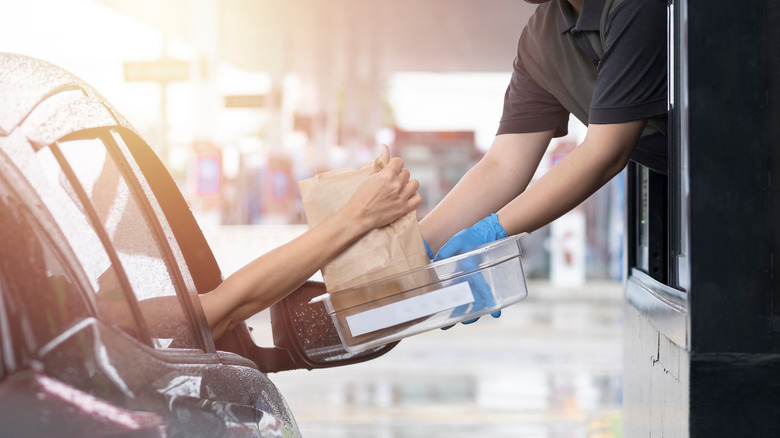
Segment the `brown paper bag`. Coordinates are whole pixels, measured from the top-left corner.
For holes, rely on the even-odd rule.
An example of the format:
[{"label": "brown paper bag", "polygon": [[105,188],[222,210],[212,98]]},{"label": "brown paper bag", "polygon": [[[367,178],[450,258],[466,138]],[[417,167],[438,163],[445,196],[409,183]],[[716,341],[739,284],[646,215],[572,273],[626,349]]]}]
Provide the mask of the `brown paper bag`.
[{"label": "brown paper bag", "polygon": [[[354,288],[347,294],[331,295],[331,303],[338,315],[345,341],[351,345],[359,344],[370,338],[374,339],[384,335],[382,330],[352,338],[344,317],[367,310],[373,307],[361,305],[399,294],[398,299],[408,298],[410,293],[398,294],[404,291],[435,282],[426,271],[415,277],[388,282],[379,290],[375,288],[355,288],[367,283],[427,265],[430,261],[427,256],[415,212],[413,211],[386,226],[372,230],[323,267],[322,272],[327,291],[332,294],[347,289]],[[313,228],[341,209],[349,200],[359,185],[372,171],[381,169],[386,163],[378,158],[375,162],[366,164],[360,169],[343,169],[322,173],[298,183],[309,228]]]}]

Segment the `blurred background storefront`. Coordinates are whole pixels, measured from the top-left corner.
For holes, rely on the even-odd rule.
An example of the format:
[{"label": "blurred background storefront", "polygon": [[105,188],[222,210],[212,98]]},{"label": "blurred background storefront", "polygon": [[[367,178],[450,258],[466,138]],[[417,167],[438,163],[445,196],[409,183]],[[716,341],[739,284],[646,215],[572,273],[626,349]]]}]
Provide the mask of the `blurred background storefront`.
[{"label": "blurred background storefront", "polygon": [[[107,96],[155,148],[177,180],[204,228],[226,225],[305,224],[296,182],[317,172],[364,163],[375,155],[379,144],[388,144],[394,153],[405,159],[414,177],[420,180],[424,202],[420,217],[432,208],[489,147],[501,114],[503,94],[510,75],[516,41],[534,6],[512,0],[493,1],[488,5],[466,0],[380,2],[357,0],[166,0],[162,1],[84,0],[34,0],[6,5],[0,27],[0,49],[40,57],[75,72]],[[588,278],[621,278],[622,188],[616,180],[569,215],[525,238],[527,271],[531,277],[548,277],[561,284],[577,284]],[[540,170],[540,175],[582,138],[585,129],[573,119],[570,136],[553,142]],[[551,235],[567,237],[550,240]]]},{"label": "blurred background storefront", "polygon": [[[473,1],[469,0],[328,0],[31,0],[5,4],[0,19],[0,51],[16,52],[50,61],[80,76],[112,102],[159,154],[186,197],[226,275],[265,252],[292,239],[307,229],[296,182],[323,171],[361,164],[373,159],[383,143],[404,160],[414,178],[419,179],[424,203],[417,214],[424,216],[486,152],[497,129],[519,34],[535,6],[516,0]],[[286,395],[302,427],[314,436],[365,437],[468,436],[473,435],[547,437],[619,436],[621,389],[621,301],[623,206],[622,177],[617,179],[558,221],[523,238],[523,261],[531,293],[522,306],[506,309],[501,319],[484,318],[478,325],[406,339],[391,355],[359,366],[328,370],[283,373],[272,377]],[[536,177],[541,175],[584,138],[585,127],[571,119],[568,136],[552,142]],[[267,326],[269,317],[262,312],[249,326]],[[612,434],[602,433],[605,413],[610,421]]]}]

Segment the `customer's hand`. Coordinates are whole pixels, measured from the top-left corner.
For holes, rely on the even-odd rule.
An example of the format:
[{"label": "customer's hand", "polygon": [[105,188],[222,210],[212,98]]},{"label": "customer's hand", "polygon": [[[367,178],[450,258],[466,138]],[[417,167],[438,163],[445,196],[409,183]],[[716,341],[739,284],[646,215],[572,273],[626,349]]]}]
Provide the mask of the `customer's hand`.
[{"label": "customer's hand", "polygon": [[389,158],[389,152],[386,147],[375,163],[374,171],[361,183],[344,209],[356,220],[358,225],[365,231],[383,226],[414,210],[421,204],[422,200],[417,191],[419,187],[419,181],[410,178],[409,170],[403,168],[403,161],[399,158]]}]

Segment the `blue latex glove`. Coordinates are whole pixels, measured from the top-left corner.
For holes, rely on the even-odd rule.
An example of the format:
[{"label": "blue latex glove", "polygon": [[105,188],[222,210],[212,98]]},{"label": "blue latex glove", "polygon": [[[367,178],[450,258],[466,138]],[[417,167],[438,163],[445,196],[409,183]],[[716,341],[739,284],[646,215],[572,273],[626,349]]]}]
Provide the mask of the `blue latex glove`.
[{"label": "blue latex glove", "polygon": [[423,240],[425,249],[427,254],[428,258],[432,260],[435,257],[430,247],[427,242],[428,241]]},{"label": "blue latex glove", "polygon": [[[481,245],[503,238],[507,237],[507,233],[498,221],[497,214],[492,214],[471,227],[460,231],[443,246],[435,256],[434,261],[437,261],[467,252]],[[477,311],[483,308],[495,306],[495,302],[488,286],[481,274],[469,275],[468,281],[475,299],[471,311]],[[456,317],[465,313],[468,309],[469,305],[457,307],[450,316]],[[468,266],[474,262],[464,260],[460,262],[464,270],[471,271],[476,270],[478,266]],[[495,318],[500,317],[502,311],[498,310],[490,314]],[[463,321],[462,324],[470,324],[476,322],[479,318]],[[448,326],[441,329],[446,330],[453,326]]]},{"label": "blue latex glove", "polygon": [[478,246],[508,237],[507,233],[498,221],[498,214],[491,214],[474,225],[459,232],[440,248],[433,261],[437,261],[470,251]]}]

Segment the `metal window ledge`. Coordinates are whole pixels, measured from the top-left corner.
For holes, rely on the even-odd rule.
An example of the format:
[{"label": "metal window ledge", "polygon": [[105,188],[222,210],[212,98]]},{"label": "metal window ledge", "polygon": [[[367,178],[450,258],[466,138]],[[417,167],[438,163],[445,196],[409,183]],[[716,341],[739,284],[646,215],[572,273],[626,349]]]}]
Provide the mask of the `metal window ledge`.
[{"label": "metal window ledge", "polygon": [[632,269],[626,285],[626,295],[628,303],[636,309],[650,321],[651,325],[680,347],[688,349],[688,338],[687,297],[685,293],[665,285],[652,278],[640,270]]}]

